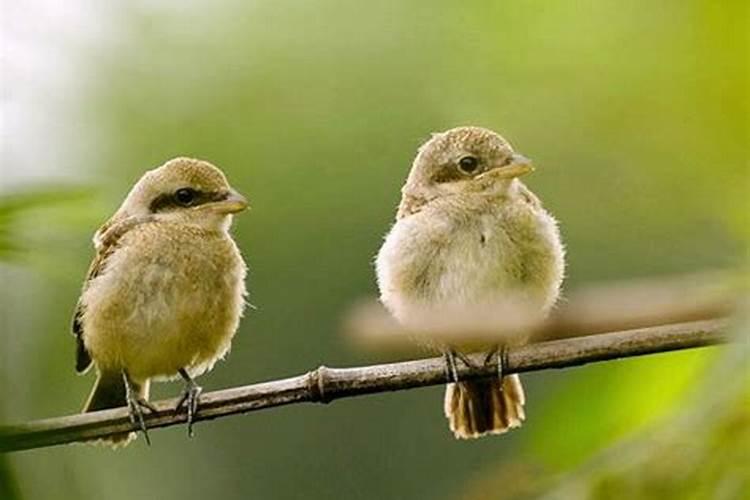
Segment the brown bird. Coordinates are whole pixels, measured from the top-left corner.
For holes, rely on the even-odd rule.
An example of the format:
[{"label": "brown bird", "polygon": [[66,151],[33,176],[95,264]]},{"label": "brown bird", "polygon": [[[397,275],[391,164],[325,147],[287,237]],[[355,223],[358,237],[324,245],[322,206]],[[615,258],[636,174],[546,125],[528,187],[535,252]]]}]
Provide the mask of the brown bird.
[{"label": "brown bird", "polygon": [[[132,422],[142,429],[148,442],[142,409],[154,409],[148,401],[150,380],[183,377],[186,387],[176,411],[186,406],[189,436],[198,405],[201,388],[192,379],[208,370],[227,353],[244,308],[246,266],[229,232],[232,216],[248,207],[245,198],[231,188],[223,172],[206,161],[178,157],[144,174],[132,189],[119,209],[94,235],[96,254],[88,272],[71,326],[77,342],[76,371],[83,374],[94,364],[98,377],[83,411],[88,412],[123,406],[129,407]],[[112,443],[127,443],[136,435],[132,433],[111,438]]]},{"label": "brown bird", "polygon": [[[436,134],[420,148],[404,187],[396,219],[377,257],[377,276],[382,302],[400,322],[408,325],[429,310],[441,312],[507,303],[507,299],[522,300],[524,309],[546,314],[558,298],[564,270],[564,254],[556,221],[544,210],[538,198],[517,178],[533,170],[530,161],[514,152],[510,144],[493,131],[477,127],[460,127]],[[449,383],[445,397],[445,413],[456,438],[473,438],[488,434],[498,434],[520,425],[524,419],[524,393],[518,375],[502,376],[502,356],[497,353],[510,343],[519,343],[522,338],[508,338],[499,346],[486,345],[498,364],[499,378],[490,380],[458,381],[455,356],[470,362],[462,353],[463,345],[437,345],[429,340],[424,342],[445,352]]]}]

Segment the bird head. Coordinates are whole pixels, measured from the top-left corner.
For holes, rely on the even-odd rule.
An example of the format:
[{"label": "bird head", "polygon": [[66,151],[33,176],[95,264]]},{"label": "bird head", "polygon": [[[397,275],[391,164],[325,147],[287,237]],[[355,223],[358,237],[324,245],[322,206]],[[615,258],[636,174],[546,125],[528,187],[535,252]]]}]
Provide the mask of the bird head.
[{"label": "bird head", "polygon": [[229,227],[232,215],[248,208],[248,201],[230,186],[223,172],[212,164],[202,160],[180,157],[168,161],[161,166],[145,173],[132,189],[118,212],[119,216],[137,216],[150,215],[159,220],[195,224],[211,228]]},{"label": "bird head", "polygon": [[515,179],[534,170],[530,160],[515,152],[509,143],[498,134],[488,129],[477,127],[459,127],[440,133],[436,133],[420,147],[405,186],[405,192],[431,198],[449,194],[480,192],[499,194],[510,187]]}]

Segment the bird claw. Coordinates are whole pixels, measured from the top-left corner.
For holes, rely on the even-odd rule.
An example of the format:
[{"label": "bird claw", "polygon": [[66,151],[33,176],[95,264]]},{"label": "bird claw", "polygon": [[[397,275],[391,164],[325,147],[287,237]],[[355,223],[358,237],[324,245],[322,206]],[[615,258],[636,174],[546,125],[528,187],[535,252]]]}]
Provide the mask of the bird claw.
[{"label": "bird claw", "polygon": [[143,407],[153,414],[158,410],[143,397],[135,395],[133,384],[126,372],[123,372],[123,379],[125,383],[127,405],[129,410],[129,418],[132,425],[139,428],[143,434],[146,442],[150,447],[151,443],[147,426],[146,426],[143,413]]},{"label": "bird claw", "polygon": [[189,375],[184,369],[180,369],[180,374],[186,382],[186,386],[176,406],[176,412],[179,412],[183,406],[187,408],[188,437],[194,437],[193,425],[198,408],[200,396],[203,390]]},{"label": "bird claw", "polygon": [[459,382],[457,359],[469,368],[478,369],[494,364],[496,367],[498,379],[502,379],[504,375],[504,369],[507,350],[504,346],[496,346],[487,353],[482,366],[479,366],[471,360],[468,356],[461,352],[453,349],[447,349],[443,354],[445,362],[445,372],[446,378],[449,383],[455,383]]},{"label": "bird claw", "polygon": [[443,355],[445,364],[444,368],[446,379],[448,383],[457,383],[459,380],[457,369],[455,356],[455,352],[449,349],[445,351]]},{"label": "bird claw", "polygon": [[470,368],[478,368],[471,360],[468,356],[461,352],[451,348],[444,351],[445,369],[446,378],[449,383],[458,383],[459,379],[457,363],[457,359],[461,361],[466,366]]},{"label": "bird claw", "polygon": [[507,353],[507,348],[503,346],[495,346],[492,350],[488,352],[485,358],[484,362],[484,366],[488,366],[492,362],[496,367],[498,379],[502,379],[504,375],[504,369],[505,361]]}]

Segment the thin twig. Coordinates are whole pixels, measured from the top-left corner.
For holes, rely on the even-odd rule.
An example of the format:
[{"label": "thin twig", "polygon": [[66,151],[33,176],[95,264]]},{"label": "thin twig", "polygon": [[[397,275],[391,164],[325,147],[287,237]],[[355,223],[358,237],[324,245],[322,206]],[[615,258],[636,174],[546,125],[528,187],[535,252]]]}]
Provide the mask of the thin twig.
[{"label": "thin twig", "polygon": [[[206,420],[278,406],[306,402],[326,403],[340,398],[442,384],[446,383],[442,357],[364,367],[336,369],[324,366],[300,376],[202,394],[196,420]],[[592,362],[705,346],[727,342],[723,333],[727,327],[727,320],[720,319],[668,325],[532,344],[510,349],[507,354],[506,373],[513,373],[574,366]],[[36,421],[13,426],[0,427],[0,451],[15,451],[89,440],[135,430],[128,417],[127,409],[117,409]],[[174,413],[176,400],[166,400],[155,404],[158,411],[145,417],[149,428],[165,427],[186,422],[186,412]],[[459,364],[459,376],[466,379],[492,376],[496,374],[494,367],[472,368]],[[476,354],[475,360],[479,366],[484,354]]]}]

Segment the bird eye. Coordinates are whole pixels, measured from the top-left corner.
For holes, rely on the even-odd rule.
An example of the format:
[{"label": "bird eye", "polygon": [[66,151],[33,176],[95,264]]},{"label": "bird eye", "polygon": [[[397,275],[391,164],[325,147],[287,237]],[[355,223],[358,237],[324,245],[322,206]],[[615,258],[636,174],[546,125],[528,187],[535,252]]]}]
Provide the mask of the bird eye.
[{"label": "bird eye", "polygon": [[458,163],[459,169],[465,173],[469,174],[473,174],[477,170],[479,166],[479,161],[476,157],[472,156],[465,156],[460,159]]},{"label": "bird eye", "polygon": [[197,192],[190,188],[181,188],[176,191],[174,195],[175,200],[181,205],[186,206],[190,206],[195,200],[197,196]]}]

